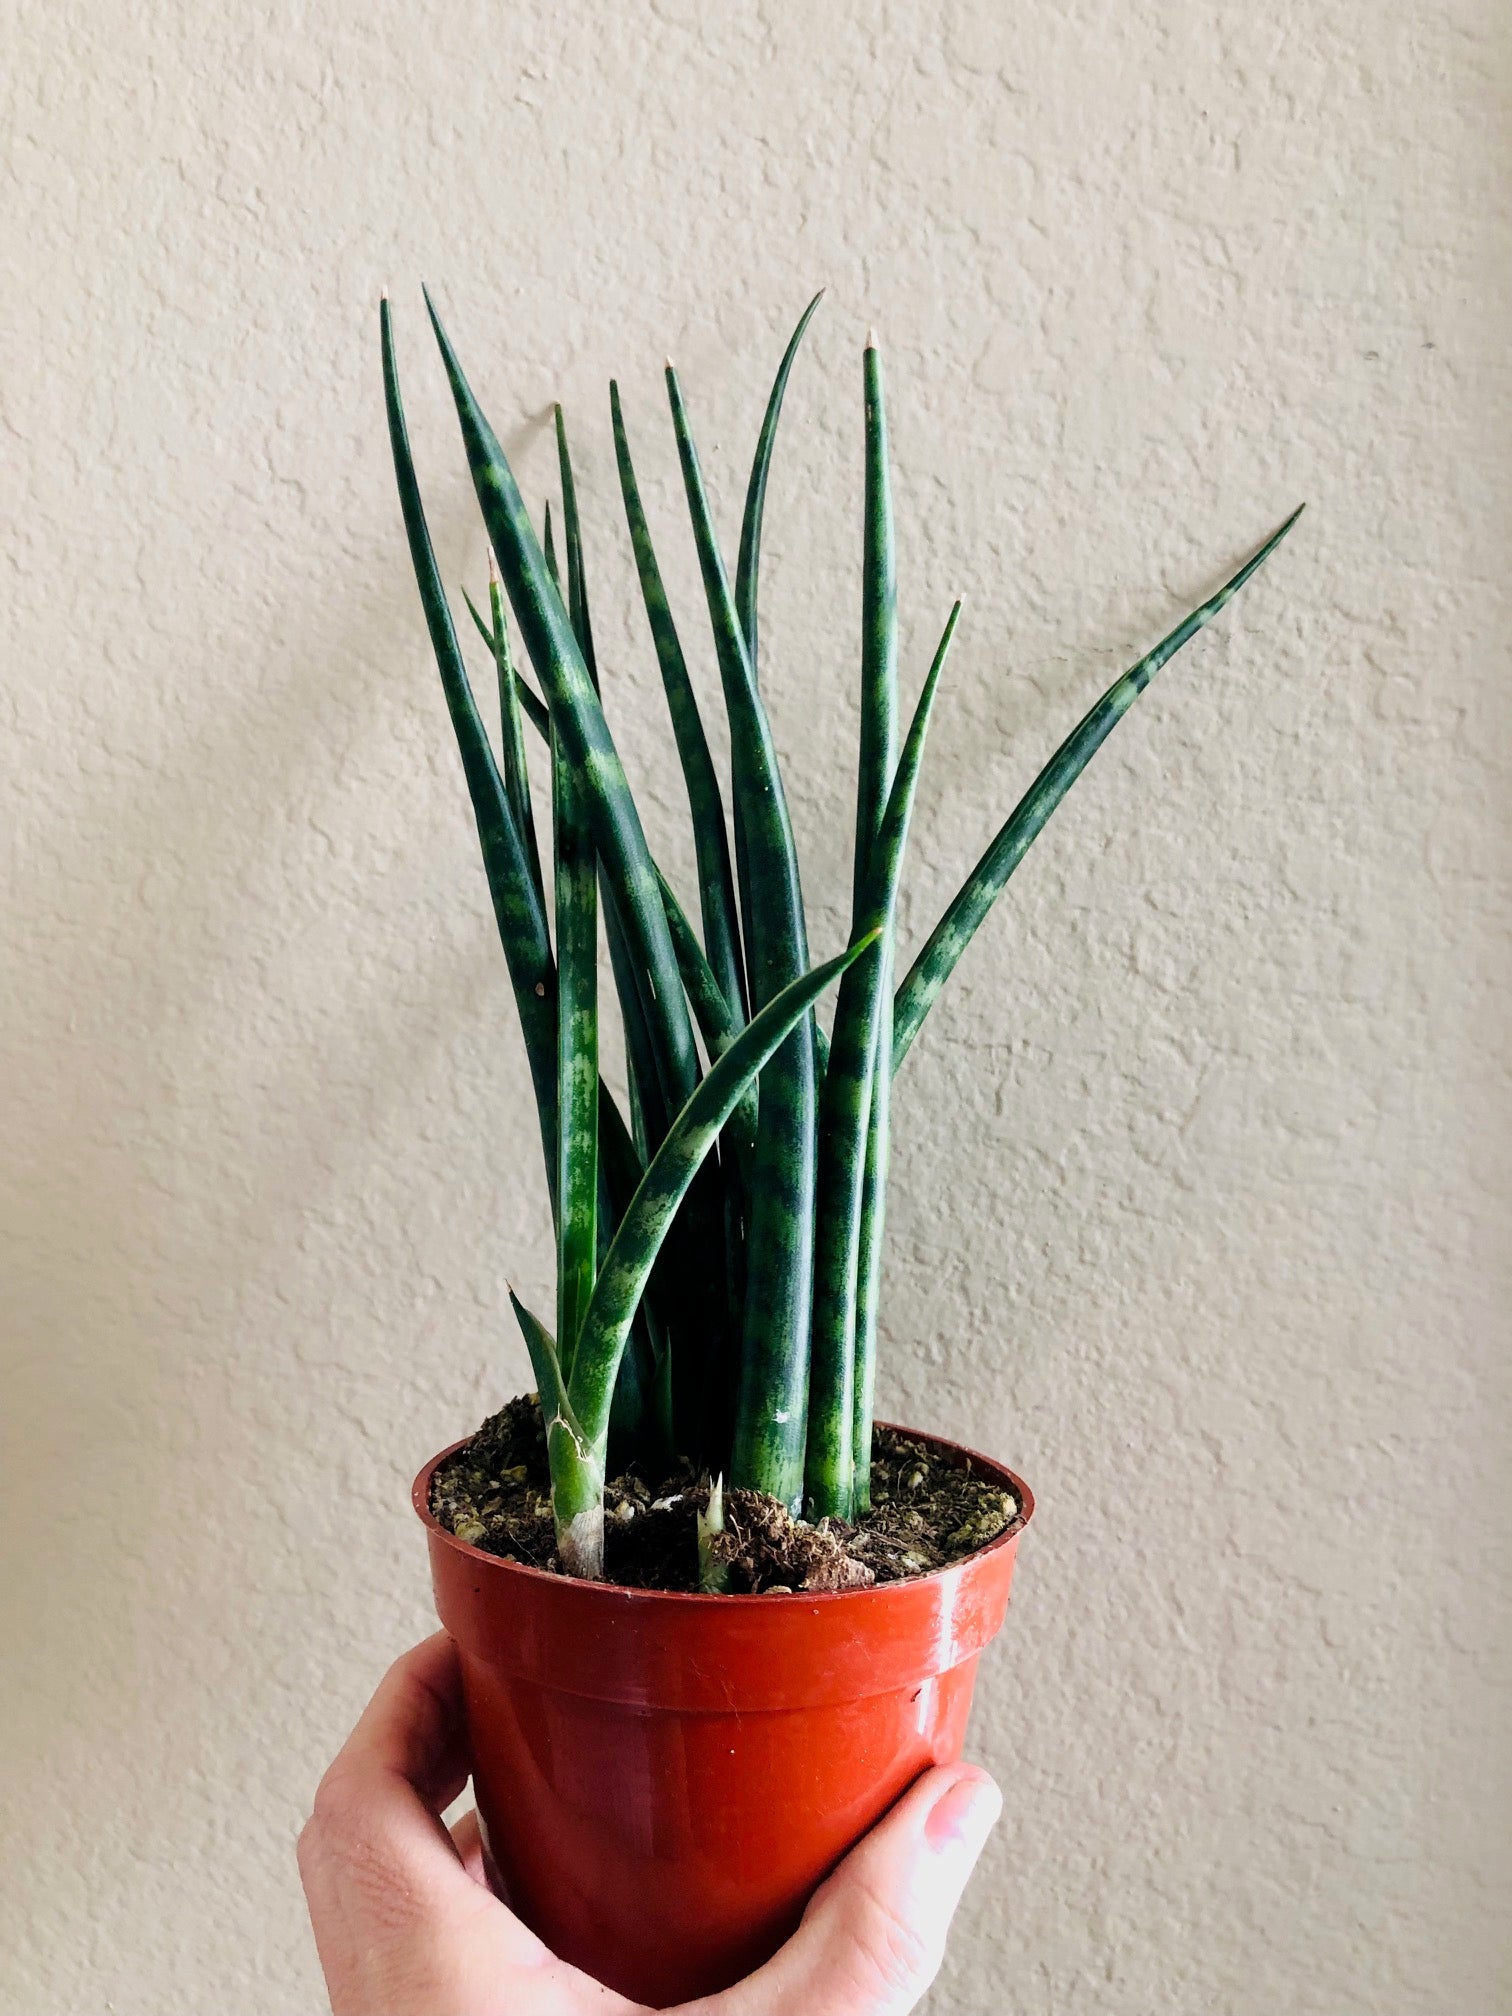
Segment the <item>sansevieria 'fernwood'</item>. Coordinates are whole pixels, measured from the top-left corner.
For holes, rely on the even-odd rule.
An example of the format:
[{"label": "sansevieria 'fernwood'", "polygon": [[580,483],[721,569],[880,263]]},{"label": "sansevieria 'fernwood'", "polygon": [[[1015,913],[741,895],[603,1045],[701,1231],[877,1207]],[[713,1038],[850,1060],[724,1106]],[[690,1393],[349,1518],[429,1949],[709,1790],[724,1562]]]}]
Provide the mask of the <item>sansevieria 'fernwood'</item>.
[{"label": "sansevieria 'fernwood'", "polygon": [[[499,441],[430,306],[492,559],[486,612],[466,598],[500,695],[497,747],[475,702],[419,494],[400,393],[389,302],[380,308],[384,386],[404,527],[471,803],[534,1088],[558,1261],[554,1330],[510,1295],[537,1381],[546,1428],[559,1556],[569,1574],[602,1574],[604,1478],[617,1468],[687,1458],[713,1481],[772,1494],[803,1517],[853,1519],[867,1510],[891,1083],[945,982],[1032,842],[1106,737],[1165,663],[1223,609],[1295,524],[1299,506],[1226,583],[1108,688],[1044,766],[897,980],[896,901],[930,718],[961,608],[955,603],[905,726],[898,693],[895,543],[882,363],[874,337],[862,355],[864,479],[858,757],[850,942],[836,957],[811,961],[797,850],[760,672],[758,592],[764,505],[783,398],[817,295],[786,347],[762,420],[732,574],[721,544],[684,391],[670,364],[665,385],[724,709],[730,774],[720,778],[641,495],[619,388],[610,385],[610,422],[631,558],[665,694],[693,827],[697,927],[654,860],[606,717],[592,632],[581,522],[564,415],[556,413],[565,579],[547,512],[538,533]],[[623,1111],[600,1072],[600,933],[623,1029],[627,1084]],[[526,726],[534,733],[550,826],[535,817]],[[831,985],[838,987],[828,1039],[814,1009]],[[533,682],[514,654],[506,598]]]}]

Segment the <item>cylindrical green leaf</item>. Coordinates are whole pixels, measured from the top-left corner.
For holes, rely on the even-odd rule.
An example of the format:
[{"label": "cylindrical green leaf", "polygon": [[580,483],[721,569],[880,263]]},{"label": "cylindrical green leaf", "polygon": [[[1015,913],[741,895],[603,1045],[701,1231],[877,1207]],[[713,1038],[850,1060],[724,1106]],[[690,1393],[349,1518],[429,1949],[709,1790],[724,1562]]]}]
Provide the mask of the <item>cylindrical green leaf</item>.
[{"label": "cylindrical green leaf", "polygon": [[896,1073],[929,1009],[991,907],[1038,834],[1109,733],[1170,658],[1227,605],[1276,548],[1302,513],[1300,505],[1220,590],[1185,618],[1165,639],[1116,680],[1056,751],[999,831],[943,915],[896,992],[891,1065]]},{"label": "cylindrical green leaf", "polygon": [[[546,707],[516,667],[514,675],[514,698],[522,713],[541,736],[546,736],[549,728],[549,715]],[[462,590],[463,598],[475,626],[486,645],[493,651],[493,635],[491,626],[481,614],[464,586]]]},{"label": "cylindrical green leaf", "polygon": [[556,1207],[556,977],[544,912],[498,770],[470,688],[426,522],[409,443],[398,378],[389,305],[385,297],[380,313],[384,384],[392,452],[412,562],[475,817],[488,884],[518,1010],[537,1104],[550,1195]]},{"label": "cylindrical green leaf", "polygon": [[[872,339],[863,358],[866,428],[863,579],[863,702],[853,889],[858,912],[862,897],[863,818],[873,810],[867,801],[880,783],[883,796],[892,789],[897,647],[895,546],[883,380],[879,349]],[[872,1071],[869,1084],[864,1176],[857,1227],[852,1347],[853,1512],[868,1509],[872,1403],[875,1375],[877,1314],[890,1125],[891,995],[894,983],[894,933],[890,924],[879,952],[878,992],[873,1020],[873,1054],[884,1062]],[[959,604],[946,629],[941,660],[953,628]]]},{"label": "cylindrical green leaf", "polygon": [[599,1070],[597,987],[598,918],[596,857],[586,816],[571,769],[553,746],[554,883],[558,985],[558,1168],[557,1341],[564,1372],[570,1378],[577,1337],[593,1288],[597,1264]]},{"label": "cylindrical green leaf", "polygon": [[581,528],[574,477],[562,406],[558,403],[554,408],[567,554],[568,598],[569,618],[590,679],[597,691],[600,685],[586,587]]},{"label": "cylindrical green leaf", "polygon": [[554,1340],[535,1316],[518,1299],[511,1288],[510,1299],[529,1352],[539,1392],[550,1471],[553,1516],[559,1557],[567,1575],[585,1579],[601,1579],[603,1571],[605,1448],[608,1432],[592,1438],[583,1431],[567,1396],[567,1382]]},{"label": "cylindrical green leaf", "polygon": [[[715,1457],[721,1452],[710,1448],[710,1387],[719,1380],[728,1343],[722,1261],[722,1213],[711,1168],[700,1173],[670,1234],[658,1280],[657,1307],[666,1309],[679,1440],[687,1453]],[[660,1144],[669,1122],[670,1108],[657,1072],[654,1033],[659,1010],[651,977],[637,959],[618,895],[606,880],[605,907],[612,964],[627,1036],[633,1106],[648,1152]],[[595,691],[602,690],[590,623],[581,520],[563,410],[556,406],[556,425],[567,563],[567,597],[572,626]]]},{"label": "cylindrical green leaf", "polygon": [[875,932],[795,981],[757,1014],[707,1075],[679,1114],[652,1161],[605,1257],[581,1333],[568,1394],[575,1417],[592,1445],[605,1432],[614,1384],[629,1328],[659,1250],[687,1190],[741,1095],[825,989],[877,940]]},{"label": "cylindrical green leaf", "polygon": [[583,794],[603,870],[611,885],[637,966],[646,975],[653,1008],[647,1011],[665,1098],[676,1108],[697,1083],[696,1047],[667,926],[655,889],[650,854],[623,768],[561,598],[548,573],[545,560],[502,448],[473,394],[433,306],[430,315],[446,366],[479,504],[528,654],[540,680],[563,753]]},{"label": "cylindrical green leaf", "polygon": [[490,554],[489,601],[501,720],[501,749],[506,789],[536,889],[545,908],[544,883],[529,783],[528,764],[524,744],[518,679],[510,654],[501,585]]},{"label": "cylindrical green leaf", "polygon": [[[960,611],[959,601],[951,612],[920,695],[871,851],[871,874],[859,897],[866,924],[881,931],[875,947],[849,969],[840,986],[821,1107],[813,1343],[805,1492],[809,1516],[853,1518],[855,1510],[857,1359],[867,1358],[863,1381],[870,1383],[873,1347],[862,1352],[858,1320],[858,1293],[873,1092],[891,971],[886,956],[906,838],[935,694]],[[874,1213],[881,1202],[879,1186],[870,1199]]]},{"label": "cylindrical green leaf", "polygon": [[[811,1304],[816,1102],[812,1026],[804,1020],[763,1073],[759,1101],[758,1139],[748,1227],[747,1286],[731,1480],[736,1487],[764,1490],[795,1507],[801,1502]],[[776,754],[733,602],[676,373],[669,365],[666,378],[730,725],[733,792],[740,819],[748,981],[753,1011],[774,1000],[807,966],[806,932],[796,852]]]},{"label": "cylindrical green leaf", "polygon": [[[700,946],[691,925],[669,884],[658,870],[660,887],[688,999],[711,1061],[717,1061],[735,1040],[741,1027]],[[748,1180],[753,1167],[757,1121],[757,1094],[753,1085],[739,1102],[726,1131]]]},{"label": "cylindrical green leaf", "polygon": [[758,638],[758,582],[761,533],[766,491],[779,418],[790,372],[803,336],[823,296],[823,288],[816,293],[801,316],[785,350],[767,404],[747,489],[738,557],[734,596],[737,615],[745,638],[753,679],[759,679]]},{"label": "cylindrical green leaf", "polygon": [[853,866],[853,928],[859,920],[872,876],[872,853],[892,785],[896,754],[896,666],[897,644],[895,545],[881,361],[874,339],[864,351],[865,449],[860,738]]},{"label": "cylindrical green leaf", "polygon": [[[866,1163],[858,1237],[853,1395],[854,1515],[858,1520],[871,1509],[870,1487],[874,1424],[877,1354],[877,1328],[885,1223],[885,1204],[890,1146],[890,1130],[873,1126],[867,1132]],[[884,997],[878,1018],[876,1057],[886,1060],[891,1054],[891,1001]],[[872,1086],[873,1097],[889,1074],[874,1067]],[[891,991],[893,977],[890,945],[884,989]]]},{"label": "cylindrical green leaf", "polygon": [[747,1006],[733,878],[723,802],[718,779],[653,546],[630,453],[617,385],[610,383],[611,411],[621,489],[640,583],[686,787],[693,827],[706,958],[736,1018],[745,1021]]}]

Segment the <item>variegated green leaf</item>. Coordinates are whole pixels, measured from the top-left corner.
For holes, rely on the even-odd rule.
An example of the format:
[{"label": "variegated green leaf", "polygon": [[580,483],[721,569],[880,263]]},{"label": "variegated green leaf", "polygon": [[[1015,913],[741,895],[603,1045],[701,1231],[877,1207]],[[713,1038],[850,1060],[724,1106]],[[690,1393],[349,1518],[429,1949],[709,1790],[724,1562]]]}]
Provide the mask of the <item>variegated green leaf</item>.
[{"label": "variegated green leaf", "polygon": [[650,1165],[607,1254],[584,1323],[568,1389],[572,1407],[588,1442],[595,1447],[606,1429],[612,1393],[629,1326],[666,1233],[691,1182],[741,1096],[825,988],[875,941],[875,932],[793,982],[754,1017],[704,1079],[678,1115]]},{"label": "variegated green leaf", "polygon": [[781,360],[766,408],[747,489],[736,572],[735,606],[747,646],[753,680],[759,676],[758,651],[758,583],[761,534],[767,485],[778,424],[789,375],[804,335],[825,291],[820,288],[803,312]]},{"label": "variegated green leaf", "polygon": [[519,1014],[538,1109],[549,1188],[556,1207],[556,977],[543,908],[489,743],[469,684],[427,526],[409,443],[397,371],[390,310],[386,296],[379,311],[384,383],[392,453],[411,558],[475,816],[488,884]]},{"label": "variegated green leaf", "polygon": [[[794,1507],[801,1501],[812,1280],[812,1224],[816,1111],[812,1023],[804,1020],[763,1074],[747,1243],[747,1286],[731,1478],[734,1487],[765,1490]],[[669,364],[666,380],[730,724],[733,789],[738,812],[747,978],[753,1010],[766,1005],[801,974],[807,963],[807,940],[796,852],[776,753],[734,605],[676,372]]]},{"label": "variegated green leaf", "polygon": [[1220,590],[1185,618],[1165,639],[1121,676],[1092,708],[1047,763],[986,850],[922,948],[895,996],[892,1056],[894,1073],[899,1068],[925,1017],[984,918],[1038,834],[1104,740],[1171,657],[1227,605],[1276,548],[1302,514],[1300,505]]},{"label": "variegated green leaf", "polygon": [[[859,898],[866,924],[879,932],[876,946],[848,970],[841,983],[821,1109],[812,1378],[805,1491],[810,1516],[855,1517],[861,1480],[856,1474],[855,1399],[858,1361],[874,1359],[874,1341],[859,1334],[857,1316],[870,1120],[879,1053],[883,1060],[889,968],[883,955],[891,930],[904,850],[933,702],[961,608],[958,601],[951,611],[913,715],[886,806],[872,843],[870,872]],[[859,1374],[869,1387],[873,1376],[868,1362]]]},{"label": "variegated green leaf", "polygon": [[643,598],[668,705],[692,816],[706,957],[732,1011],[743,1022],[747,1005],[734,886],[722,795],[677,631],[674,625],[635,475],[617,386],[610,383],[611,410],[621,489]]},{"label": "variegated green leaf", "polygon": [[697,1057],[693,1034],[638,812],[581,651],[501,446],[476,400],[432,304],[427,303],[449,379],[480,507],[530,660],[541,684],[562,751],[582,792],[602,868],[614,894],[637,967],[647,975],[653,1041],[664,1097],[676,1108],[697,1084]]}]

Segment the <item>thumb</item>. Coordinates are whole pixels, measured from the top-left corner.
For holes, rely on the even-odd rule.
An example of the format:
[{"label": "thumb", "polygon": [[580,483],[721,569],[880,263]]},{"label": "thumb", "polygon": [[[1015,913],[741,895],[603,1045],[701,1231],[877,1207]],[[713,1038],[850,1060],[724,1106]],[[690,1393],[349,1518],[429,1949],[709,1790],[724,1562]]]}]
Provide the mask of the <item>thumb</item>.
[{"label": "thumb", "polygon": [[938,1972],[949,1927],[971,1873],[1002,1806],[1001,1794],[991,1778],[973,1766],[958,1765],[930,1770],[840,1866],[814,1897],[796,1934],[777,1956],[730,1997],[729,2016],[760,2010],[778,2016],[901,2016],[915,2008]]}]

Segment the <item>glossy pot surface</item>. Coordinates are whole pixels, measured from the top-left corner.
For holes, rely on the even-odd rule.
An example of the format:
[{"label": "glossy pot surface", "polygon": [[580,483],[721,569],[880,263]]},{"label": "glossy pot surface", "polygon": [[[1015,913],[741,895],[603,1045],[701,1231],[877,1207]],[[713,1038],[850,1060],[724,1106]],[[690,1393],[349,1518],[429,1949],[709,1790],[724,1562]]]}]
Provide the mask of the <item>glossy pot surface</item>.
[{"label": "glossy pot surface", "polygon": [[427,1528],[438,1617],[459,1647],[478,1813],[498,1885],[514,1909],[555,1951],[612,1987],[660,2009],[728,1985],[768,1957],[790,1933],[822,1878],[927,1766],[960,1758],[979,1655],[1004,1620],[1019,1535],[1034,1506],[1026,1485],[999,1464],[935,1437],[917,1438],[1014,1490],[1023,1509],[1019,1524],[975,1555],[927,1577],[835,1594],[716,1596],[634,1590],[564,1578],[485,1554],[446,1531],[428,1510],[431,1476],[450,1448],[427,1463],[413,1485],[413,1504]]}]

